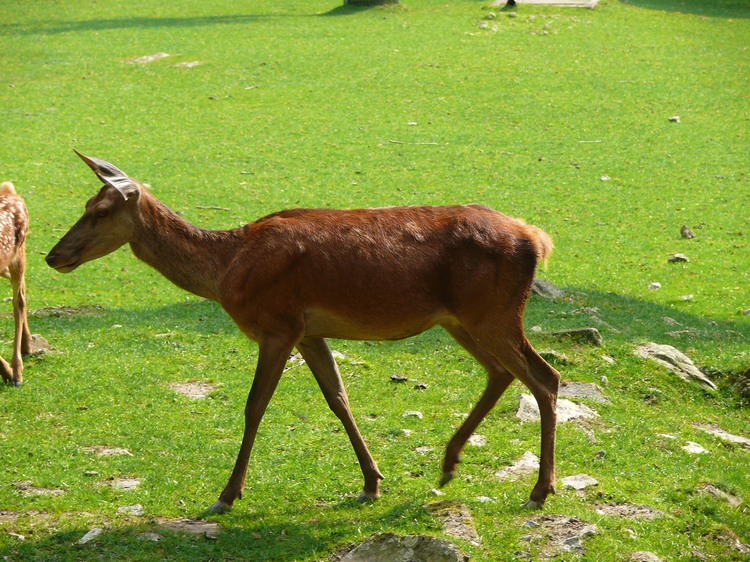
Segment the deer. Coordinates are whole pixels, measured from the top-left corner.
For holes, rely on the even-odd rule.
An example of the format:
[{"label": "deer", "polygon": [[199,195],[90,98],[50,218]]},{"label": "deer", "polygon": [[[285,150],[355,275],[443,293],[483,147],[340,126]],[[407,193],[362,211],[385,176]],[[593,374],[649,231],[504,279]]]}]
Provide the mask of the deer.
[{"label": "deer", "polygon": [[15,329],[12,360],[10,366],[4,358],[0,357],[0,373],[5,382],[17,387],[23,383],[23,355],[31,354],[31,337],[27,317],[25,287],[26,253],[25,244],[29,226],[29,215],[23,198],[18,195],[12,183],[7,181],[0,184],[0,275],[10,280],[12,291],[12,300]]},{"label": "deer", "polygon": [[87,201],[83,215],[47,254],[46,263],[59,272],[68,273],[87,262],[102,257],[128,243],[134,255],[182,289],[219,304],[246,337],[258,344],[257,364],[244,411],[244,431],[234,468],[218,500],[207,509],[208,514],[223,514],[243,495],[250,456],[256,433],[289,357],[296,347],[315,378],[328,405],[346,430],[365,481],[358,500],[378,499],[383,477],[355,422],[341,375],[325,338],[385,341],[411,337],[439,325],[484,367],[488,384],[476,405],[447,444],[442,469],[441,487],[454,478],[465,443],[515,378],[525,385],[537,400],[541,418],[541,452],[538,478],[525,508],[542,508],[548,495],[555,492],[556,407],[560,376],[535,350],[524,335],[523,314],[539,261],[545,264],[554,247],[551,237],[541,229],[483,206],[409,206],[363,209],[293,209],[276,212],[232,230],[206,230],[190,224],[158,200],[147,188],[109,162],[77,153],[104,185]]}]

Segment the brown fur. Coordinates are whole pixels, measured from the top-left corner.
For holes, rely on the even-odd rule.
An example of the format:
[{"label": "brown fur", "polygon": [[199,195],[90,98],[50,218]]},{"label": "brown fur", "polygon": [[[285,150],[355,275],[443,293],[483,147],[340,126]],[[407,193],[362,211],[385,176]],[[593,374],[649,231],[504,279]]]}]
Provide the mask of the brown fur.
[{"label": "brown fur", "polygon": [[488,386],[480,401],[448,445],[443,465],[443,484],[453,477],[464,443],[515,377],[522,381],[539,401],[542,420],[541,473],[528,505],[541,506],[554,487],[554,448],[559,374],[535,352],[523,334],[523,312],[538,262],[546,260],[552,249],[551,237],[539,229],[479,205],[443,207],[402,207],[350,210],[298,209],[271,214],[235,231],[208,231],[190,225],[170,211],[138,183],[107,162],[81,156],[106,185],[87,203],[85,214],[49,253],[48,264],[65,273],[128,242],[136,255],[183,289],[219,302],[246,336],[259,343],[258,365],[245,410],[245,431],[235,468],[213,511],[223,512],[242,494],[250,453],[259,424],[292,349],[297,347],[315,376],[328,403],[346,428],[364,475],[363,497],[378,497],[381,474],[354,422],[340,375],[324,337],[389,341],[411,336],[440,324],[485,367],[488,373]]},{"label": "brown fur", "polygon": [[31,337],[28,326],[26,307],[25,286],[25,273],[26,263],[25,244],[29,223],[28,213],[24,201],[16,192],[12,183],[4,181],[0,186],[0,275],[11,281],[15,328],[14,347],[11,365],[0,356],[0,373],[4,381],[19,387],[23,380],[23,355],[31,352]]}]

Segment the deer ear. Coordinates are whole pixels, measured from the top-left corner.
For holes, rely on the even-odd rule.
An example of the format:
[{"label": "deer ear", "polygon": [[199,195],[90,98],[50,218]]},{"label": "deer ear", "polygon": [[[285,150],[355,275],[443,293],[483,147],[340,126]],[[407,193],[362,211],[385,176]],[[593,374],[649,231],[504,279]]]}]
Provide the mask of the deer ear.
[{"label": "deer ear", "polygon": [[140,195],[140,186],[137,182],[113,165],[103,160],[83,155],[74,149],[74,151],[94,172],[101,181],[119,191],[126,201],[132,196],[136,198]]}]

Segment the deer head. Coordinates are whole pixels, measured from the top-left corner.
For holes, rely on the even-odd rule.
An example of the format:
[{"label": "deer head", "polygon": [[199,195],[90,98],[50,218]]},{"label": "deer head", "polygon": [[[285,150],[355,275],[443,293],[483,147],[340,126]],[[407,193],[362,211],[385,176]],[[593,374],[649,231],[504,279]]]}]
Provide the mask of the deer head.
[{"label": "deer head", "polygon": [[137,217],[137,210],[142,188],[140,184],[113,165],[103,160],[85,156],[75,151],[78,156],[89,166],[104,184],[98,193],[87,201],[84,214],[49,253],[46,258],[48,265],[63,273],[72,271],[82,264],[109,254],[131,240],[134,222]]}]

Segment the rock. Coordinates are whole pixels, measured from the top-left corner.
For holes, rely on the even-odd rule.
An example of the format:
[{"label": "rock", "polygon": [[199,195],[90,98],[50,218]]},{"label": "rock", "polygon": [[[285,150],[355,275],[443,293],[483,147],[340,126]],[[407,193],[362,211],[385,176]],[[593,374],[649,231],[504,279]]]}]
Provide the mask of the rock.
[{"label": "rock", "polygon": [[673,263],[684,262],[686,263],[690,261],[688,257],[683,254],[679,253],[675,253],[677,254],[674,254],[668,258],[668,262]]},{"label": "rock", "polygon": [[465,540],[475,545],[479,545],[481,540],[476,530],[473,519],[466,505],[458,501],[440,501],[430,503],[425,506],[428,512],[437,518],[441,520],[446,534],[452,537]]},{"label": "rock", "polygon": [[553,350],[545,350],[539,352],[540,356],[548,363],[551,365],[566,365],[570,363],[569,358],[564,354],[559,353]]},{"label": "rock", "polygon": [[577,475],[571,476],[562,479],[563,488],[572,488],[578,491],[582,491],[589,487],[598,486],[598,481],[585,474],[581,474]]},{"label": "rock", "polygon": [[554,299],[561,298],[565,295],[564,291],[550,282],[535,278],[532,285],[532,292],[535,294],[545,298]]},{"label": "rock", "polygon": [[681,226],[681,237],[687,239],[691,239],[695,237],[695,233],[686,225]]},{"label": "rock", "polygon": [[595,328],[580,328],[578,329],[574,329],[560,330],[549,332],[550,335],[557,337],[564,337],[573,339],[581,343],[591,344],[597,346],[603,346],[603,339],[599,331]]},{"label": "rock", "polygon": [[477,447],[481,447],[487,444],[487,438],[484,436],[476,434],[472,434],[467,441],[468,444]]},{"label": "rock", "polygon": [[153,55],[148,55],[128,60],[125,60],[126,64],[144,64],[148,63],[165,58],[170,56],[168,53],[160,52]]},{"label": "rock", "polygon": [[38,334],[32,334],[31,339],[31,355],[39,357],[45,354],[50,352],[54,352],[55,350],[48,342],[44,337]]},{"label": "rock", "polygon": [[661,284],[658,282],[653,282],[649,284],[647,288],[650,290],[657,290],[661,288]]},{"label": "rock", "polygon": [[691,454],[706,454],[708,451],[698,444],[694,442],[688,441],[686,445],[681,448]]},{"label": "rock", "polygon": [[726,502],[731,506],[736,508],[742,505],[742,499],[736,496],[727,493],[711,484],[704,484],[698,488],[698,492],[704,494],[708,495]]},{"label": "rock", "polygon": [[[564,423],[573,419],[588,419],[598,417],[598,413],[584,405],[579,405],[565,399],[558,399],[557,404],[557,419],[558,423]],[[516,416],[522,421],[540,421],[540,415],[538,405],[533,396],[522,394]]]},{"label": "rock", "polygon": [[724,441],[741,447],[750,450],[750,439],[743,437],[730,434],[721,428],[715,425],[693,424],[693,426],[705,432],[720,438]]},{"label": "rock", "polygon": [[144,507],[140,504],[137,504],[129,506],[123,506],[118,509],[118,514],[123,514],[137,516],[142,516],[144,513]]},{"label": "rock", "polygon": [[630,562],[662,562],[662,559],[650,552],[644,551],[639,551],[633,553],[630,558]]},{"label": "rock", "polygon": [[653,343],[649,343],[636,348],[635,353],[644,358],[652,360],[672,371],[684,380],[689,381],[694,380],[703,384],[712,390],[716,390],[716,385],[698,369],[690,359],[678,350],[671,346]]},{"label": "rock", "polygon": [[368,538],[360,544],[347,552],[337,553],[330,557],[330,562],[369,562],[382,561],[405,562],[465,562],[470,559],[460,551],[457,546],[443,539],[419,535],[402,536],[389,533],[381,533]]},{"label": "rock", "polygon": [[495,476],[501,480],[509,479],[511,480],[515,480],[526,475],[537,472],[539,469],[539,458],[531,452],[526,452],[515,464],[500,470],[495,473]]},{"label": "rock", "polygon": [[400,383],[409,381],[407,380],[409,379],[405,376],[397,374],[392,374],[389,379],[393,382]]},{"label": "rock", "polygon": [[681,120],[680,116],[679,116],[676,115],[669,118],[669,122],[675,123],[679,123]]},{"label": "rock", "polygon": [[140,484],[140,480],[136,478],[117,478],[113,477],[109,479],[109,480],[112,487],[116,489],[127,491],[131,491],[137,489]]},{"label": "rock", "polygon": [[166,520],[161,522],[162,526],[170,531],[186,533],[194,535],[203,536],[208,539],[216,539],[220,528],[218,523],[201,520],[178,519],[176,520]]},{"label": "rock", "polygon": [[153,532],[145,532],[147,533],[142,533],[137,536],[138,540],[146,541],[157,542],[162,539],[161,535]]},{"label": "rock", "polygon": [[415,417],[421,420],[423,419],[423,415],[421,412],[417,411],[408,411],[403,414],[402,413],[402,417]]},{"label": "rock", "polygon": [[567,381],[563,381],[560,386],[559,395],[569,398],[579,398],[588,399],[599,403],[612,404],[602,393],[600,388],[596,385],[592,383],[586,383]]},{"label": "rock", "polygon": [[84,545],[96,539],[104,530],[100,528],[93,528],[87,532],[83,537],[75,543],[79,545]]}]

